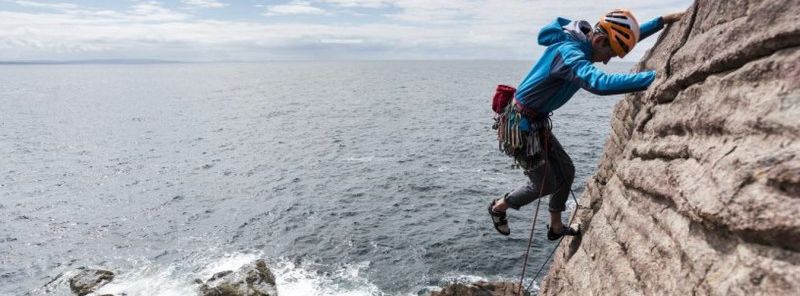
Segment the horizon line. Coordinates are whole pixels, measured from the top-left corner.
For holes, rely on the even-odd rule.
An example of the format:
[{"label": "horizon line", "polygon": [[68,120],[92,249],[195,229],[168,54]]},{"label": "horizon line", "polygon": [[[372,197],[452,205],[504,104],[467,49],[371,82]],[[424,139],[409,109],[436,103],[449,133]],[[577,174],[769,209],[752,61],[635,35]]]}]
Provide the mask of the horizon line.
[{"label": "horizon line", "polygon": [[[530,62],[535,60],[519,59],[498,59],[482,58],[478,59],[474,58],[455,58],[407,59],[286,59],[264,60],[218,60],[196,61],[189,61],[158,59],[136,58],[109,58],[105,59],[88,59],[66,60],[51,60],[47,59],[37,60],[0,60],[0,65],[59,65],[82,64],[127,64],[131,65],[142,64],[200,64],[223,63],[262,63],[285,62],[395,62],[426,61],[434,62],[445,61],[519,61]],[[615,63],[637,63],[632,61],[615,61]]]}]

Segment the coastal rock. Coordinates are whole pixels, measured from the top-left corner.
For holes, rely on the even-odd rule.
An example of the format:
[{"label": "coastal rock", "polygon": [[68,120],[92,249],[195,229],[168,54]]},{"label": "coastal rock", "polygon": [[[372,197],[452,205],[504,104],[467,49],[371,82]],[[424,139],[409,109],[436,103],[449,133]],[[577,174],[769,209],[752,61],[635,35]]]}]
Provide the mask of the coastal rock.
[{"label": "coastal rock", "polygon": [[[431,293],[430,296],[519,296],[518,292],[520,286],[516,283],[504,282],[477,282],[475,283],[466,284],[460,283],[456,283],[443,287],[441,291]],[[524,291],[524,296],[530,296],[530,292]]]},{"label": "coastal rock", "polygon": [[236,271],[224,271],[216,273],[208,280],[200,285],[200,291],[199,295],[206,296],[278,296],[275,284],[275,278],[273,274],[267,266],[265,260],[258,260],[253,263],[244,266]]},{"label": "coastal rock", "polygon": [[115,276],[113,272],[99,269],[85,269],[69,279],[69,285],[72,292],[81,296],[89,294],[95,291],[106,284],[107,284],[113,280]]},{"label": "coastal rock", "polygon": [[658,70],[658,78],[647,91],[627,95],[615,107],[609,136],[596,174],[589,180],[579,205],[577,218],[584,233],[582,237],[565,239],[557,251],[555,260],[542,284],[542,295],[800,295],[800,140],[800,1],[709,0],[695,2],[679,22],[668,28],[636,68]]}]

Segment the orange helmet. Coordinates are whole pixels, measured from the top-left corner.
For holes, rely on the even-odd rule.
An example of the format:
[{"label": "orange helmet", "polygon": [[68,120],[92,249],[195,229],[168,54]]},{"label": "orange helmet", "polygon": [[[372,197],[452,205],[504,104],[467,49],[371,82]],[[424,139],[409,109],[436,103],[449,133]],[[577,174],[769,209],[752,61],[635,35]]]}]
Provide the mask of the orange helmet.
[{"label": "orange helmet", "polygon": [[611,48],[617,56],[621,58],[631,51],[639,39],[640,33],[639,23],[630,11],[622,9],[615,9],[600,18],[597,27],[603,31],[608,37],[609,43]]}]

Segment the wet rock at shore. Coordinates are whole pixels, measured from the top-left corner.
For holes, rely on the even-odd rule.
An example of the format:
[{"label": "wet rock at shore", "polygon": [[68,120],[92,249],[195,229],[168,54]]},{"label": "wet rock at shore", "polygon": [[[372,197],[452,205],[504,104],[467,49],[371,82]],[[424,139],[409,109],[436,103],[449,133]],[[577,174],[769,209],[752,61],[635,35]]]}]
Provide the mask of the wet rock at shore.
[{"label": "wet rock at shore", "polygon": [[273,274],[267,266],[265,260],[258,260],[253,263],[244,266],[236,271],[223,271],[215,274],[205,282],[199,281],[201,285],[199,291],[199,295],[206,296],[274,296],[278,295],[275,282],[275,278]]},{"label": "wet rock at shore", "polygon": [[[456,283],[443,287],[441,291],[433,292],[429,296],[518,296],[517,291],[519,291],[519,286],[517,283],[503,282],[482,282],[484,281],[468,284],[460,283]],[[524,291],[522,296],[530,296],[530,292]]]},{"label": "wet rock at shore", "polygon": [[86,295],[93,292],[112,281],[116,275],[113,272],[99,269],[85,269],[69,279],[69,285],[72,292],[81,296]]}]

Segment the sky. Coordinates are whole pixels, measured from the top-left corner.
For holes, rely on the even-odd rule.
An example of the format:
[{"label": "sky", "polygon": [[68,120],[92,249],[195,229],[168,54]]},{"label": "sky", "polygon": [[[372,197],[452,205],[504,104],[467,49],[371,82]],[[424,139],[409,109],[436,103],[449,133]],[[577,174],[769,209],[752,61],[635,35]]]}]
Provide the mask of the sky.
[{"label": "sky", "polygon": [[[262,0],[195,0],[149,1],[126,0],[88,1],[0,0],[0,61],[115,59],[152,59],[185,61],[348,60],[462,59],[519,60],[534,60],[544,48],[536,44],[536,35],[540,28],[559,16],[596,22],[601,14],[613,8],[626,8],[631,10],[641,22],[672,12],[685,11],[691,4],[692,0],[587,1],[557,0],[301,0],[266,1]],[[656,40],[655,36],[642,41],[624,60],[637,61]]]}]

